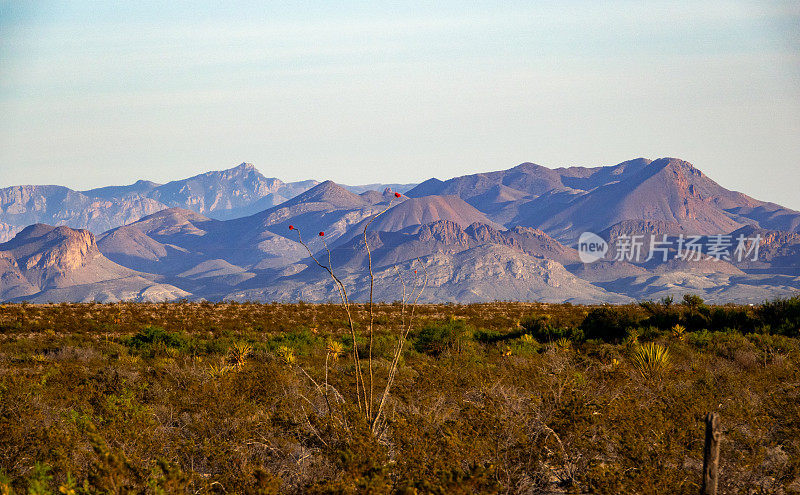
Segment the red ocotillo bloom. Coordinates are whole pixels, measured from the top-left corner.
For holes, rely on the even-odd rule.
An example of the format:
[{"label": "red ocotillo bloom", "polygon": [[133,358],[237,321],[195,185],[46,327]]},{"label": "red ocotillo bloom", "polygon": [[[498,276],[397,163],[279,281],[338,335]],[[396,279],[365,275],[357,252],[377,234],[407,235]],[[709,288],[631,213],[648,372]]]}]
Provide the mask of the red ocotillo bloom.
[{"label": "red ocotillo bloom", "polygon": [[325,234],[322,230],[318,235],[321,237],[323,237]]},{"label": "red ocotillo bloom", "polygon": [[294,226],[293,225],[289,225],[289,230],[294,230]]},{"label": "red ocotillo bloom", "polygon": [[401,198],[401,194],[399,192],[395,192],[395,197],[399,198],[400,196]]}]

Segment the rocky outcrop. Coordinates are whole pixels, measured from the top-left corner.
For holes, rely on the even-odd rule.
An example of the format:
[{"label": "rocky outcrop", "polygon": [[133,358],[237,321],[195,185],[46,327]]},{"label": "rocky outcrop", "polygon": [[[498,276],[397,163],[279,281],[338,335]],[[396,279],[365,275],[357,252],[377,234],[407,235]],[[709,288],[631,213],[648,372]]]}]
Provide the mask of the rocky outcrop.
[{"label": "rocky outcrop", "polygon": [[125,287],[119,299],[126,299],[132,292],[152,294],[158,294],[161,299],[167,294],[172,294],[172,298],[185,297],[191,294],[175,287],[158,283],[135,271],[113,263],[101,254],[93,234],[85,230],[76,230],[63,226],[57,227],[41,224],[36,224],[26,228],[10,241],[0,245],[0,294],[4,300],[21,299],[40,301],[84,300],[88,294],[106,293],[106,299],[115,298],[113,287]]}]

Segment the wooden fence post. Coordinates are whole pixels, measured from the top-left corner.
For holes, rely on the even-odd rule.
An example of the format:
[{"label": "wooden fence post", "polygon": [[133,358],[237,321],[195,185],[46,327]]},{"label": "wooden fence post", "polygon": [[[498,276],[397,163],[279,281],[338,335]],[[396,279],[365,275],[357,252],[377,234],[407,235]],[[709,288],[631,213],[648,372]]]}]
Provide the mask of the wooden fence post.
[{"label": "wooden fence post", "polygon": [[703,469],[703,476],[701,492],[702,495],[717,495],[719,455],[719,447],[721,435],[720,420],[718,413],[708,413],[705,420],[706,425],[705,434],[704,460]]}]

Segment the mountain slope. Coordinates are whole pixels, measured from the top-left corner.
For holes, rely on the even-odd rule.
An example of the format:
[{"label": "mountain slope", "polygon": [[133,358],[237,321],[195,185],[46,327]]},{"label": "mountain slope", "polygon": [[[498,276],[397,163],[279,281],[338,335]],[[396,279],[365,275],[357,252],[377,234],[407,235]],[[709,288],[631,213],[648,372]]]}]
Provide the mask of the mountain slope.
[{"label": "mountain slope", "polygon": [[[600,186],[575,199],[565,208],[554,214],[546,208],[539,209],[522,207],[519,214],[515,219],[517,223],[533,225],[564,238],[574,238],[584,231],[600,231],[624,220],[639,219],[676,223],[689,232],[702,234],[730,232],[743,225],[727,215],[723,208],[738,204],[756,205],[756,201],[744,195],[727,191],[709,179],[687,162],[673,159],[660,159],[643,166],[626,180]],[[538,205],[535,201],[525,206]]]},{"label": "mountain slope", "polygon": [[[403,197],[399,199],[391,198],[396,204],[376,218],[369,225],[369,232],[403,232],[412,233],[417,231],[421,226],[437,222],[450,222],[464,228],[475,223],[488,225],[495,229],[504,230],[503,226],[492,221],[482,213],[457,196],[427,196],[419,198],[411,198]],[[365,226],[371,219],[365,218],[342,236],[342,240],[348,240],[362,235]]]},{"label": "mountain slope", "polygon": [[97,298],[108,301],[127,299],[150,300],[161,300],[185,297],[190,294],[175,287],[155,282],[146,275],[113,263],[100,253],[93,234],[87,231],[36,224],[23,230],[10,241],[0,245],[0,267],[3,271],[0,277],[0,296],[4,299],[27,299],[35,302],[85,300],[93,300]]},{"label": "mountain slope", "polygon": [[226,221],[213,220],[192,211],[179,208],[170,208],[146,217],[129,225],[117,228],[103,234],[98,242],[100,250],[111,259],[120,264],[139,270],[170,276],[186,272],[202,263],[214,260],[235,266],[242,271],[251,268],[261,269],[288,265],[301,259],[308,253],[296,242],[286,237],[273,233],[251,217]]},{"label": "mountain slope", "polygon": [[519,225],[539,228],[562,242],[574,242],[583,231],[600,232],[622,222],[640,220],[676,225],[678,231],[696,234],[728,233],[749,224],[772,230],[798,231],[800,227],[800,213],[723,188],[687,162],[672,158],[664,158],[653,161],[640,158],[613,166],[591,168],[577,167],[550,169],[527,163],[508,170],[463,176],[444,181],[429,179],[407,193],[412,197],[439,194],[455,194],[486,214],[490,219],[510,227]]},{"label": "mountain slope", "polygon": [[[415,284],[419,287],[425,268],[428,273],[428,286],[420,298],[421,302],[456,302],[463,303],[502,300],[557,302],[603,302],[616,303],[629,302],[630,298],[608,292],[574,276],[557,262],[534,258],[511,247],[498,245],[483,245],[456,253],[437,253],[420,258],[420,262],[406,262],[396,268],[386,267],[375,271],[375,299],[385,301],[399,300],[402,293],[398,272],[403,276],[409,291]],[[293,301],[301,300],[334,301],[337,296],[334,287],[326,273],[321,269],[313,267],[297,275],[278,280],[264,287],[232,292],[227,298],[232,300]],[[363,271],[341,273],[340,277],[349,289],[352,300],[363,301],[368,298],[369,280]]]},{"label": "mountain slope", "polygon": [[[510,230],[498,230],[490,225],[476,222],[464,228],[457,223],[450,220],[439,220],[422,226],[412,232],[380,231],[369,229],[368,238],[374,267],[390,266],[437,253],[455,254],[476,247],[486,245],[496,245],[509,247],[527,255],[540,259],[548,259],[563,263],[574,263],[578,261],[577,251],[562,245],[542,232],[527,228],[517,228]],[[367,253],[362,236],[357,235],[332,250],[333,266],[349,269],[364,269],[368,266]],[[324,257],[325,253],[319,252],[318,257]]]}]

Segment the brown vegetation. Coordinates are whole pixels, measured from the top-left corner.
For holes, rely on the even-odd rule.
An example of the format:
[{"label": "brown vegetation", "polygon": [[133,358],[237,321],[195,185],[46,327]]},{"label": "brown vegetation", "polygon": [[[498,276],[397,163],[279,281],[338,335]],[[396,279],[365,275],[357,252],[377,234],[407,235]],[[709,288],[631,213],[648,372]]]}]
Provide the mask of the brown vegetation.
[{"label": "brown vegetation", "polygon": [[[357,407],[351,333],[342,306],[225,303],[6,305],[0,307],[0,489],[23,493],[217,492],[222,493],[460,493],[489,492],[696,493],[701,480],[704,414],[718,411],[724,428],[720,472],[721,493],[797,493],[800,489],[800,348],[797,299],[753,307],[711,307],[689,297],[681,304],[665,302],[615,307],[499,303],[475,305],[424,305],[400,359],[393,388],[384,406],[386,422],[375,434]],[[373,354],[376,381],[387,379],[401,323],[401,304],[375,304]],[[350,304],[359,337],[369,321],[367,305]],[[649,344],[669,352],[663,364],[640,355]],[[358,337],[363,366],[367,367],[367,339]]]}]

